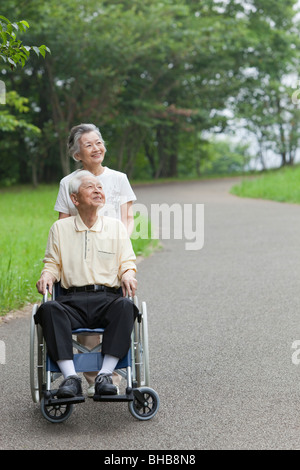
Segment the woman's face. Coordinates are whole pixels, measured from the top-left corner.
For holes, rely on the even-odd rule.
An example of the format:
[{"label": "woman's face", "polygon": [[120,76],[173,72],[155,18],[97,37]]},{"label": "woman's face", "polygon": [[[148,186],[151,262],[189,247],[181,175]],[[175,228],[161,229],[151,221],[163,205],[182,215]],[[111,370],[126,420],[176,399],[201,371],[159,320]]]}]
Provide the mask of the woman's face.
[{"label": "woman's face", "polygon": [[75,155],[78,161],[82,161],[84,169],[87,169],[96,165],[101,165],[104,159],[105,153],[105,147],[103,143],[96,132],[92,131],[87,133],[84,133],[79,141],[80,147],[80,152]]}]

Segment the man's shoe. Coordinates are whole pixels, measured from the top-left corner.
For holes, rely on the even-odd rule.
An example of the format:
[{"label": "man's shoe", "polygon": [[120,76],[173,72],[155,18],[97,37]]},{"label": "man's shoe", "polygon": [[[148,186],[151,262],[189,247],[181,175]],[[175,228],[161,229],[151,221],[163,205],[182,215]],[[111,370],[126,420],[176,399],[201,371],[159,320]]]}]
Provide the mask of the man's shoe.
[{"label": "man's shoe", "polygon": [[60,398],[70,398],[80,396],[82,396],[82,388],[81,383],[82,381],[80,377],[75,375],[76,376],[70,376],[63,380],[63,382],[61,383],[57,392],[57,397]]},{"label": "man's shoe", "polygon": [[113,384],[112,379],[112,375],[99,374],[96,378],[95,381],[95,395],[116,395],[118,394],[118,390],[117,386]]}]

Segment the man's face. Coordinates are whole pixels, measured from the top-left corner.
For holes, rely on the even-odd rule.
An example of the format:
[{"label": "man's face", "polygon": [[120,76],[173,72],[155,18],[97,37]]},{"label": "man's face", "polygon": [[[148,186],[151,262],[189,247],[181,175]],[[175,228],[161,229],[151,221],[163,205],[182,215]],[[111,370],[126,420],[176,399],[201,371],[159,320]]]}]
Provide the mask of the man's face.
[{"label": "man's face", "polygon": [[101,184],[96,177],[90,176],[92,177],[84,177],[80,186],[77,194],[72,194],[71,198],[76,207],[79,208],[97,207],[100,208],[104,206],[105,202],[105,197],[103,189]]}]

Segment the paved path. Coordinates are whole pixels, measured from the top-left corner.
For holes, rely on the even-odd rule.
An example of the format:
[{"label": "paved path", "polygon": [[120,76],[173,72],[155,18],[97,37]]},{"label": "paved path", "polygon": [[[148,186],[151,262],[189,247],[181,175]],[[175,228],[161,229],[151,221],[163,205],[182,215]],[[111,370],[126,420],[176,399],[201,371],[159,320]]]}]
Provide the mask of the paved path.
[{"label": "paved path", "polygon": [[257,200],[240,199],[227,193],[233,182],[229,180],[153,186],[136,188],[139,203],[149,204],[200,203],[205,204],[205,241],[203,249],[196,251],[185,251],[185,240],[163,240],[164,249],[139,264],[139,300],[146,300],[149,314],[151,385],[160,394],[161,406],[157,416],[148,422],[139,422],[130,415],[126,404],[96,404],[89,400],[77,407],[67,422],[59,425],[48,423],[41,415],[38,405],[32,403],[29,388],[28,355],[29,341],[29,317],[18,318],[0,326],[0,339],[6,343],[6,365],[0,365],[0,449],[155,449],[159,450],[214,449],[300,449],[300,388],[299,381],[300,367],[292,363],[292,344],[300,338],[300,206]]}]

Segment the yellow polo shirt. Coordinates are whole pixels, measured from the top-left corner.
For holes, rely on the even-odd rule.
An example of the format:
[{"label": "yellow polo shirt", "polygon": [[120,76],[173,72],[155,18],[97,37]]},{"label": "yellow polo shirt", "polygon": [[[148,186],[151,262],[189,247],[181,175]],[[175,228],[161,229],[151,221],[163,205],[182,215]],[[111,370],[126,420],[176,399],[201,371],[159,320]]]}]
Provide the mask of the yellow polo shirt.
[{"label": "yellow polo shirt", "polygon": [[56,281],[61,281],[62,287],[67,288],[74,286],[81,286],[93,284],[100,284],[112,287],[120,287],[122,274],[130,268],[136,271],[135,256],[130,239],[123,223],[117,219],[99,215],[96,223],[89,229],[83,222],[79,214],[58,220],[53,224],[50,230],[44,260],[45,265],[42,272],[47,271],[54,275]]}]

